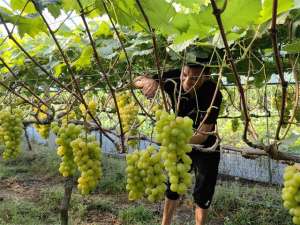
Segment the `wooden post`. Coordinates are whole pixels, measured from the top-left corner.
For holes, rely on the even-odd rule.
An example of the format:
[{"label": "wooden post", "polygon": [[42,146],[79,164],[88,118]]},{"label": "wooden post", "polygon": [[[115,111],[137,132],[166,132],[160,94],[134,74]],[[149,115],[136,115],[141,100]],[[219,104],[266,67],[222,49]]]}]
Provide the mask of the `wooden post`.
[{"label": "wooden post", "polygon": [[32,151],[32,147],[30,141],[27,131],[26,127],[24,127],[24,132],[26,140],[28,146],[28,150],[31,151]]},{"label": "wooden post", "polygon": [[61,202],[61,208],[60,206],[61,216],[61,225],[68,225],[68,213],[71,197],[72,191],[74,184],[73,177],[68,177],[65,179],[64,190],[64,196]]}]

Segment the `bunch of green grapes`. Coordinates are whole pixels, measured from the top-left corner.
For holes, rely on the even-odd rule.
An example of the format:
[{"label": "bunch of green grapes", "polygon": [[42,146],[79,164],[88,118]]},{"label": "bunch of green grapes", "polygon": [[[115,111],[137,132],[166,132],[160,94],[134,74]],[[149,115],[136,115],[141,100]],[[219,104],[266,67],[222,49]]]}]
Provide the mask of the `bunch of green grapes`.
[{"label": "bunch of green grapes", "polygon": [[23,125],[23,117],[22,110],[18,109],[5,108],[0,111],[0,140],[4,145],[3,160],[7,160],[11,158],[16,158],[21,152],[21,144],[24,126]]},{"label": "bunch of green grapes", "polygon": [[175,117],[175,114],[169,114],[164,111],[159,111],[156,113],[157,121],[155,128],[156,135],[156,139],[161,145],[160,151],[162,158],[164,161],[164,166],[168,173],[169,179],[171,185],[170,187],[171,191],[176,192],[179,194],[184,194],[192,182],[192,178],[189,172],[191,167],[192,159],[186,154],[192,150],[191,146],[188,144],[193,134],[192,126],[193,122],[190,118],[186,117]]},{"label": "bunch of green grapes", "polygon": [[238,118],[235,118],[231,120],[231,127],[233,132],[236,132],[237,131],[239,126],[239,122]]},{"label": "bunch of green grapes", "polygon": [[63,126],[59,129],[57,134],[56,143],[58,146],[57,150],[57,154],[61,157],[62,162],[60,164],[59,171],[64,177],[73,176],[76,171],[76,165],[74,161],[73,150],[72,152],[71,142],[76,139],[79,135],[82,129],[82,127],[78,125],[71,124],[67,124],[69,125]]},{"label": "bunch of green grapes", "polygon": [[152,202],[162,199],[166,190],[166,185],[165,185],[167,178],[164,174],[164,167],[161,159],[161,155],[159,151],[158,153],[155,148],[152,146],[148,146],[147,149],[141,152],[139,161],[137,165],[139,170],[140,175],[144,177],[143,179],[145,186],[145,194],[146,194],[149,201]]},{"label": "bunch of green grapes", "polygon": [[294,217],[293,218],[293,223],[297,225],[300,225],[300,173],[296,167],[294,166],[287,166],[284,171],[284,187],[282,190],[282,198],[284,202],[284,207],[289,210],[289,214]]},{"label": "bunch of green grapes", "polygon": [[[48,124],[35,124],[35,128],[42,138],[47,139],[49,137],[50,129],[50,125]],[[40,109],[34,108],[34,113],[35,111],[38,115],[37,116],[39,120],[44,120],[48,118],[47,114],[44,113],[39,110]],[[47,106],[46,105],[42,105],[41,108],[45,112],[49,110]]]},{"label": "bunch of green grapes", "polygon": [[[92,115],[95,116],[96,114],[97,109],[97,105],[96,101],[92,100],[88,102],[86,102],[89,110]],[[85,104],[80,104],[79,108],[80,108],[82,115],[88,120],[92,120],[91,116],[88,113],[84,105]]]},{"label": "bunch of green grapes", "polygon": [[61,120],[62,126],[66,126],[70,120],[76,120],[76,113],[73,111],[68,112],[66,115],[63,116]]},{"label": "bunch of green grapes", "polygon": [[101,160],[101,149],[98,141],[92,136],[88,136],[87,139],[78,138],[71,142],[71,146],[73,150],[74,157],[74,161],[76,164],[81,174],[81,175],[78,179],[78,189],[82,195],[89,194],[93,190],[94,190],[99,182],[101,175],[102,177]]},{"label": "bunch of green grapes", "polygon": [[133,151],[135,152],[126,155],[127,169],[126,167],[127,179],[127,183],[126,188],[129,193],[128,197],[130,201],[131,200],[136,200],[142,198],[145,190],[145,184],[143,178],[144,178],[140,172],[140,169],[138,168],[138,164],[141,157],[141,152],[139,151]]},{"label": "bunch of green grapes", "polygon": [[[136,126],[138,122],[137,116],[138,114],[139,109],[137,104],[133,100],[130,94],[130,92],[123,92],[117,95],[117,105],[118,105],[122,123],[123,130],[126,136],[133,136],[137,134],[137,131]],[[129,146],[134,147],[138,144],[136,140],[131,140],[127,142]]]},{"label": "bunch of green grapes", "polygon": [[147,196],[148,200],[152,202],[159,200],[163,197],[166,189],[165,181],[166,183],[166,177],[164,174],[164,167],[161,158],[160,152],[156,151],[153,146],[148,146],[146,150],[140,151],[136,151],[126,156],[127,164],[126,173],[127,171],[127,183],[126,188],[129,192],[129,200],[136,200],[142,198],[143,196]]}]

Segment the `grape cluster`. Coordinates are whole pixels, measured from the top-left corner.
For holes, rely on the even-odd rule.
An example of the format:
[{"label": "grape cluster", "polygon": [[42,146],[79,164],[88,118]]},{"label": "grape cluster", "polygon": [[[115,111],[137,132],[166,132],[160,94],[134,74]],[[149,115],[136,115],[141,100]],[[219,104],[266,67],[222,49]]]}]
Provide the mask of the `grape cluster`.
[{"label": "grape cluster", "polygon": [[[117,104],[119,108],[120,115],[121,117],[123,130],[127,137],[128,136],[133,136],[137,135],[137,131],[136,127],[138,120],[137,121],[137,116],[139,109],[137,105],[133,100],[130,94],[130,92],[123,92],[117,95]],[[134,147],[138,144],[136,140],[130,140],[127,142],[129,146]]]},{"label": "grape cluster", "polygon": [[287,166],[284,171],[284,187],[282,190],[282,198],[284,202],[284,207],[289,210],[289,214],[293,216],[293,223],[297,225],[300,225],[300,171],[294,166]]},{"label": "grape cluster", "polygon": [[69,125],[63,126],[59,129],[57,134],[56,143],[58,146],[57,150],[57,154],[60,156],[62,161],[59,168],[59,172],[65,177],[72,176],[76,171],[76,165],[74,161],[73,153],[71,145],[71,142],[76,139],[79,135],[82,129],[82,127],[78,125],[71,124],[67,124]]},{"label": "grape cluster", "polygon": [[61,121],[59,121],[59,124],[61,124],[61,126],[67,126],[69,122],[69,121],[74,120],[76,120],[76,113],[73,111],[67,111],[65,115],[61,118]]},{"label": "grape cluster", "polygon": [[[97,105],[96,101],[92,100],[88,102],[86,102],[89,110],[92,115],[95,116],[96,114],[97,109]],[[84,105],[85,104],[80,104],[79,108],[80,108],[82,115],[88,120],[92,120],[91,116],[88,113]]]},{"label": "grape cluster", "polygon": [[78,179],[78,188],[81,194],[88,194],[95,189],[102,175],[101,162],[101,149],[97,140],[92,136],[88,136],[87,139],[78,138],[71,142],[71,146],[73,150],[74,157],[74,161],[76,164],[81,174],[81,175]]},{"label": "grape cluster", "polygon": [[18,109],[4,108],[6,109],[1,110],[0,113],[0,140],[4,145],[3,160],[7,160],[11,158],[15,158],[20,154],[21,150],[21,143],[24,126],[23,128],[23,117],[22,110]]},{"label": "grape cluster", "polygon": [[191,167],[192,160],[190,158],[186,153],[191,152],[192,148],[188,144],[193,134],[192,126],[193,122],[190,118],[186,117],[175,117],[175,114],[169,114],[164,111],[159,111],[156,113],[157,121],[155,128],[156,134],[156,139],[161,145],[160,151],[162,158],[164,161],[164,166],[168,173],[171,191],[176,192],[179,194],[184,194],[192,182],[192,178],[189,172]]},{"label": "grape cluster", "polygon": [[[48,124],[35,124],[35,128],[42,138],[47,139],[49,137],[50,129],[50,125]],[[34,110],[37,114],[38,119],[40,120],[44,120],[48,118],[47,114],[44,113],[39,110],[40,109],[34,108]],[[40,108],[44,111],[47,112],[49,110],[47,106],[46,105],[42,105]]]},{"label": "grape cluster", "polygon": [[142,151],[136,151],[126,156],[127,164],[126,173],[127,171],[127,184],[126,188],[129,192],[129,200],[134,200],[139,199],[146,195],[149,201],[153,202],[158,200],[162,198],[166,189],[166,177],[163,172],[163,166],[160,153],[156,151],[153,146],[148,146],[146,150]]},{"label": "grape cluster", "polygon": [[127,179],[127,183],[126,188],[129,192],[129,200],[136,200],[142,198],[145,190],[145,185],[143,181],[143,177],[140,173],[138,168],[138,164],[141,157],[141,152],[139,151],[133,151],[135,152],[126,155],[127,169],[126,167]]}]

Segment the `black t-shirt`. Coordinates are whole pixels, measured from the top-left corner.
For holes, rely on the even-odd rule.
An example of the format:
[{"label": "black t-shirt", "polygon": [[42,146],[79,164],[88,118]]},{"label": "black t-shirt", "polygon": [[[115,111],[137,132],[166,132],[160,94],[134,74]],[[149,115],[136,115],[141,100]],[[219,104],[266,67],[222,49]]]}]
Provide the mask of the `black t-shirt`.
[{"label": "black t-shirt", "polygon": [[[181,87],[181,94],[180,91],[180,76],[181,72],[181,69],[171,70],[164,73],[162,78],[164,82],[164,88],[165,92],[169,95],[172,105],[174,112],[179,100],[178,116],[188,116],[194,121],[193,126],[196,130],[200,124],[203,120],[212,101],[217,85],[211,80],[206,80],[196,91],[195,95],[193,96],[188,93],[184,93]],[[209,114],[204,122],[204,123],[209,124],[216,124],[222,100],[222,96],[221,91],[217,90],[216,96],[212,107]],[[217,138],[213,135],[209,135],[206,141],[202,144],[206,147],[211,147],[215,142]],[[178,99],[179,94],[182,96]],[[157,76],[154,77],[157,78]]]}]

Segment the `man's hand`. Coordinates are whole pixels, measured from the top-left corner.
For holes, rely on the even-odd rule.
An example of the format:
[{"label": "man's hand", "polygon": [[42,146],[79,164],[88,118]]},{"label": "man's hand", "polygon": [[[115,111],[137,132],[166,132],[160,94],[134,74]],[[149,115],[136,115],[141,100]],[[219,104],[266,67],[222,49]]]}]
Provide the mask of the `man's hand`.
[{"label": "man's hand", "polygon": [[158,88],[158,82],[157,82],[154,80],[145,76],[138,76],[138,77],[134,79],[133,84],[136,88],[142,89],[143,94],[148,98],[153,98]]}]

